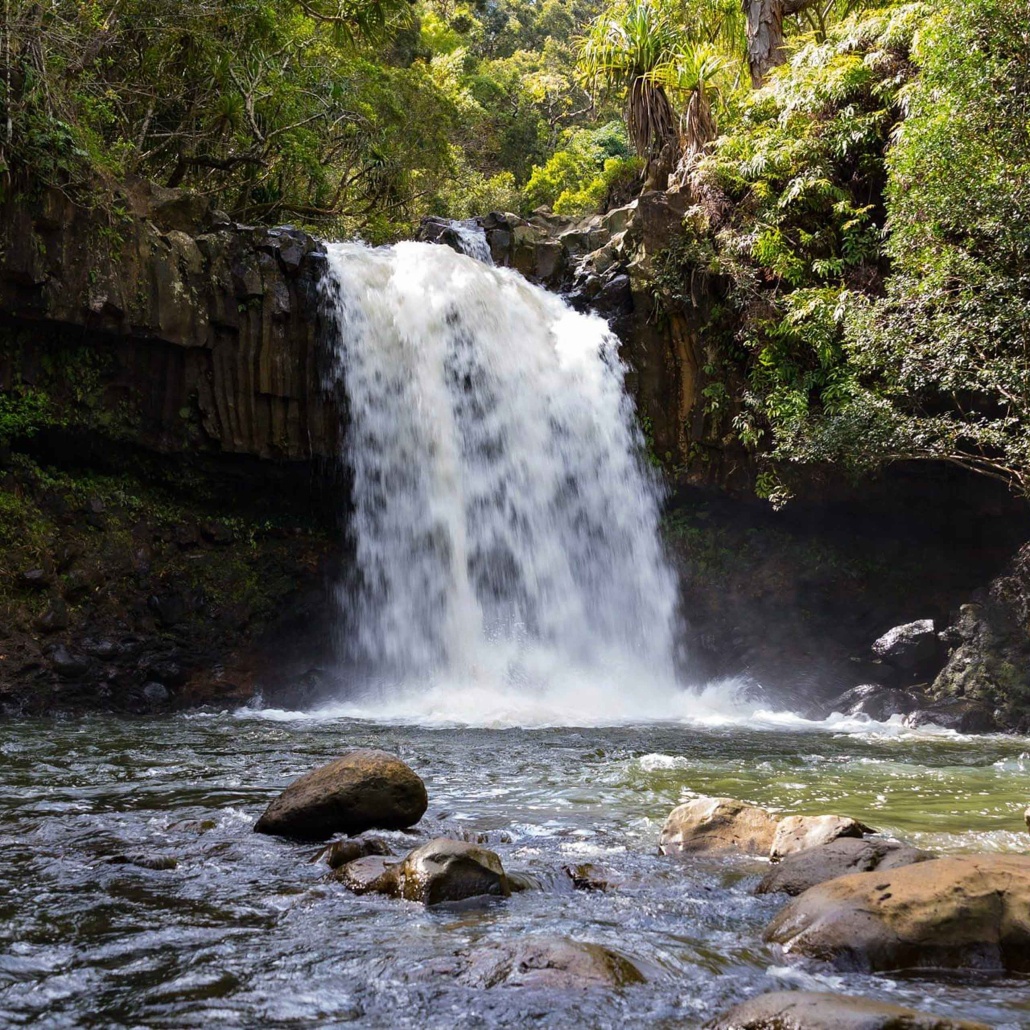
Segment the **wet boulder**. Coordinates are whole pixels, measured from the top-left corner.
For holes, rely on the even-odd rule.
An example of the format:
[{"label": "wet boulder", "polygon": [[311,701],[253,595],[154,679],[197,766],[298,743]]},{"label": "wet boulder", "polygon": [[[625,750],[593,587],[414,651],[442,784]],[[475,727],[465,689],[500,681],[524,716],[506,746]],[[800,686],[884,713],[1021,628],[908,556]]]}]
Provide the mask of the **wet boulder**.
[{"label": "wet boulder", "polygon": [[305,840],[321,840],[338,833],[356,835],[370,829],[404,830],[418,822],[429,806],[424,782],[400,759],[379,750],[356,750],[308,773],[292,783],[270,803],[253,828],[258,832]]},{"label": "wet boulder", "polygon": [[885,721],[895,715],[907,715],[917,709],[924,702],[916,691],[890,687],[880,684],[863,684],[848,691],[827,704],[826,713],[838,712],[850,716],[864,715],[876,721]]},{"label": "wet boulder", "polygon": [[460,978],[471,986],[488,987],[500,986],[558,990],[595,987],[616,988],[645,982],[645,977],[629,959],[604,946],[561,938],[532,936],[515,942],[507,942],[473,953]]},{"label": "wet boulder", "polygon": [[873,643],[872,649],[877,658],[910,679],[934,676],[942,663],[941,645],[936,633],[933,619],[924,619],[891,628]]},{"label": "wet boulder", "polygon": [[388,844],[380,838],[369,838],[347,839],[334,841],[315,856],[315,861],[323,860],[332,869],[337,869],[349,863],[361,858],[373,855],[388,856],[392,854]]},{"label": "wet boulder", "polygon": [[935,725],[964,734],[972,734],[993,732],[998,729],[998,723],[992,710],[982,702],[971,700],[955,700],[941,702],[924,709],[919,709],[905,717],[905,725],[914,728],[930,725]]},{"label": "wet boulder", "polygon": [[841,838],[860,838],[866,833],[873,832],[869,827],[851,818],[834,815],[815,816],[786,816],[777,823],[769,854],[770,859],[775,862],[789,855],[818,847]]},{"label": "wet boulder", "polygon": [[497,853],[476,845],[445,838],[437,838],[409,852],[399,869],[400,881],[399,894],[407,900],[420,902],[427,905],[458,901],[480,896],[508,897],[511,893],[510,885]]},{"label": "wet boulder", "polygon": [[775,836],[777,819],[764,809],[730,798],[712,798],[706,797],[693,800],[679,806],[669,814],[661,831],[659,841],[660,850],[665,854],[737,851],[753,855],[767,855]]},{"label": "wet boulder", "polygon": [[1024,820],[1026,824],[1027,830],[1030,831],[1030,806],[1024,811]]},{"label": "wet boulder", "polygon": [[378,893],[390,896],[398,896],[400,888],[400,861],[381,855],[373,854],[364,856],[351,861],[334,870],[333,877],[356,894]]},{"label": "wet boulder", "polygon": [[786,856],[771,867],[758,886],[757,894],[782,892],[795,896],[820,883],[853,873],[892,869],[911,864],[928,861],[936,857],[931,853],[893,841],[867,838],[843,837],[818,846]]},{"label": "wet boulder", "polygon": [[853,874],[816,885],[791,901],[767,927],[764,939],[780,946],[788,955],[828,961],[841,970],[876,971],[927,968],[972,968],[983,971],[1030,972],[1030,856],[1000,854],[938,859],[896,869]]},{"label": "wet boulder", "polygon": [[706,1025],[709,1030],[900,1030],[989,1030],[984,1024],[968,1022],[922,1012],[874,999],[823,992],[784,991],[765,994],[745,1001]]}]

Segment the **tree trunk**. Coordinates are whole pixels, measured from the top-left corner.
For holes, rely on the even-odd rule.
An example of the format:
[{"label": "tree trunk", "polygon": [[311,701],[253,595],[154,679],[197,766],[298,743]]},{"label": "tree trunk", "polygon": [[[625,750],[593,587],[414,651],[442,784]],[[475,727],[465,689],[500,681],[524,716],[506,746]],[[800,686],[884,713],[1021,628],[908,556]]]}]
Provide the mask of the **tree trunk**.
[{"label": "tree trunk", "polygon": [[746,17],[748,61],[754,89],[762,86],[769,71],[785,61],[786,55],[783,43],[783,18],[796,13],[811,4],[814,0],[741,0]]}]

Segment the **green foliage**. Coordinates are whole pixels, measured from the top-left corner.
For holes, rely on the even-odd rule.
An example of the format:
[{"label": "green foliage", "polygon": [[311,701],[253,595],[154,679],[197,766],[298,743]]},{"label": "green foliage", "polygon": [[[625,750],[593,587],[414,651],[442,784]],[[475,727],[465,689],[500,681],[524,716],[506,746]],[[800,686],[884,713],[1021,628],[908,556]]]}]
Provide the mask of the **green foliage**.
[{"label": "green foliage", "polygon": [[51,422],[52,416],[50,401],[46,393],[28,388],[20,388],[15,390],[0,393],[0,443],[6,443],[13,439],[28,438],[34,435],[42,428]]},{"label": "green foliage", "polygon": [[954,463],[1006,481],[1022,492],[1030,492],[1030,194],[1030,72],[1026,60],[1026,5],[1018,0],[976,0],[970,3],[944,5],[927,16],[912,49],[920,73],[902,92],[906,113],[888,158],[886,255],[892,264],[882,297],[854,291],[846,297],[842,355],[834,374],[842,384],[837,403],[785,424],[777,449],[794,460],[838,462],[861,472],[898,459],[934,459]]},{"label": "green foliage", "polygon": [[490,5],[398,0],[241,0],[213,6],[202,0],[125,0],[116,4],[74,0],[9,0],[0,43],[0,114],[11,119],[10,133],[0,132],[0,193],[50,186],[66,190],[78,199],[103,198],[97,184],[134,175],[203,192],[236,219],[246,222],[300,221],[340,235],[356,232],[373,241],[405,234],[423,214],[463,214],[480,199],[511,207],[535,164],[544,163],[564,131],[592,113],[586,93],[576,80],[571,40],[598,11],[596,1],[497,0]]},{"label": "green foliage", "polygon": [[523,207],[530,210],[542,205],[550,206],[558,214],[579,215],[602,211],[608,198],[631,183],[640,172],[642,163],[631,155],[628,137],[621,123],[611,122],[596,129],[580,129],[570,132],[563,148],[555,152],[545,165],[535,167],[523,193]]}]

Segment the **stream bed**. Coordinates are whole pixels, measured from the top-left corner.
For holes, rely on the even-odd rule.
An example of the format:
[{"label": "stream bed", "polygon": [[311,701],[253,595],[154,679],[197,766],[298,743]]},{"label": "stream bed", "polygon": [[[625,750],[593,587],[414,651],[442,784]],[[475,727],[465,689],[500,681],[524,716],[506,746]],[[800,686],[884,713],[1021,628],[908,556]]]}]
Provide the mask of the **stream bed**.
[{"label": "stream bed", "polygon": [[[696,727],[671,723],[599,728],[485,729],[378,725],[365,721],[244,710],[131,720],[100,716],[66,722],[6,724],[0,737],[0,841],[0,1024],[9,1025],[136,1027],[262,1026],[475,1027],[694,1027],[754,993],[797,985],[877,996],[933,1012],[1011,1028],[1030,1026],[1030,979],[842,975],[816,967],[789,967],[761,941],[761,931],[787,897],[753,895],[763,865],[743,859],[675,859],[657,855],[657,831],[673,806],[697,794],[727,795],[798,813],[840,812],[929,849],[950,853],[1029,850],[1021,815],[1030,799],[1030,740],[1007,737],[911,736],[894,727]],[[541,885],[504,901],[428,908],[375,896],[356,896],[328,878],[314,847],[258,835],[250,829],[266,803],[294,777],[354,746],[395,751],[426,780],[431,805],[416,833],[383,834],[399,853],[432,836],[483,835],[509,870],[524,873]],[[442,972],[441,959],[535,934],[602,943],[635,961],[649,981],[620,991],[466,987]],[[564,866],[592,862],[615,884],[609,891],[575,891]]]}]

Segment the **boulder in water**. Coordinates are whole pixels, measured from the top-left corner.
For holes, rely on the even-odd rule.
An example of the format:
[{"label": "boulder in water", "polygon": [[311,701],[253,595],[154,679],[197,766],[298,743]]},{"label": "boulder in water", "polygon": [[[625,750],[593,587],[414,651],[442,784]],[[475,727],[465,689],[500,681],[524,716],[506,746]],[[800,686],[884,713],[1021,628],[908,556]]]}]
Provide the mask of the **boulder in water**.
[{"label": "boulder in water", "polygon": [[500,944],[474,953],[460,979],[473,986],[484,987],[503,986],[559,990],[596,987],[621,987],[645,982],[645,977],[629,959],[610,949],[597,944],[558,938],[532,936],[516,942]]},{"label": "boulder in water", "polygon": [[512,893],[500,859],[493,851],[471,844],[446,838],[437,838],[408,853],[400,869],[400,893],[406,900],[422,902],[427,905],[459,901],[484,895],[507,897]]},{"label": "boulder in water", "polygon": [[670,813],[660,833],[659,847],[664,854],[735,851],[753,855],[767,854],[775,836],[777,819],[764,809],[730,798],[706,798],[692,800],[679,806]]},{"label": "boulder in water", "polygon": [[872,646],[873,652],[881,661],[910,677],[928,676],[936,674],[941,664],[941,645],[936,633],[933,619],[924,619],[892,628],[876,640]]},{"label": "boulder in water", "polygon": [[324,839],[338,832],[354,835],[370,829],[404,829],[418,822],[429,805],[423,781],[400,759],[379,750],[356,750],[308,773],[292,783],[270,803],[254,827],[257,832],[304,840]]},{"label": "boulder in water", "polygon": [[964,734],[986,733],[996,731],[998,726],[994,713],[984,703],[972,700],[954,700],[939,703],[927,708],[916,710],[905,718],[905,725],[915,728],[927,725],[935,725]]},{"label": "boulder in water", "polygon": [[786,953],[831,962],[839,969],[871,972],[920,968],[972,968],[984,971],[1030,972],[1030,856],[999,854],[937,859],[888,871],[881,870],[844,876],[813,887],[789,903],[765,930],[765,940],[781,946]]},{"label": "boulder in water", "polygon": [[876,721],[885,721],[895,715],[906,715],[914,711],[926,702],[915,691],[889,687],[881,684],[863,684],[848,691],[827,704],[825,708],[826,713],[838,712],[850,716],[865,715]]},{"label": "boulder in water", "polygon": [[908,846],[895,841],[848,837],[844,837],[788,856],[771,867],[756,889],[759,894],[783,892],[795,896],[820,883],[853,873],[892,869],[911,864],[928,861],[936,857],[932,853]]},{"label": "boulder in water", "polygon": [[985,1025],[932,1015],[878,1000],[824,992],[784,991],[765,994],[741,1003],[720,1017],[706,1024],[708,1030],[901,1030],[990,1030]]},{"label": "boulder in water", "polygon": [[356,894],[379,893],[391,896],[398,896],[400,888],[400,862],[381,855],[367,855],[351,861],[336,869],[332,875],[334,879],[338,880]]},{"label": "boulder in water", "polygon": [[366,857],[371,855],[388,856],[392,854],[388,844],[379,837],[338,840],[333,842],[316,855],[315,861],[324,860],[331,869],[337,869],[360,858]]},{"label": "boulder in water", "polygon": [[786,816],[777,823],[769,854],[770,859],[775,862],[786,856],[824,845],[839,838],[859,838],[873,830],[854,819],[835,815],[815,816]]}]

